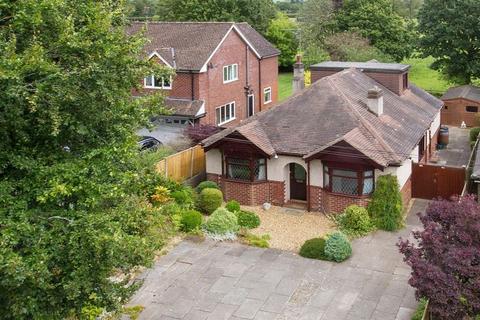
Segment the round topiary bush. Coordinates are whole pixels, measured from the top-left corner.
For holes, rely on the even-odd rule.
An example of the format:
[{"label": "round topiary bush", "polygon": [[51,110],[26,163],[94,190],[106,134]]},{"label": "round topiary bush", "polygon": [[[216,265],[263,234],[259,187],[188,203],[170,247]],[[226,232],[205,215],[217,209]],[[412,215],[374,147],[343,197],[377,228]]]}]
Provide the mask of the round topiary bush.
[{"label": "round topiary bush", "polygon": [[325,242],[326,242],[324,238],[314,238],[306,241],[305,242],[302,246],[299,252],[300,256],[313,259],[326,260],[327,260],[327,258],[325,254]]},{"label": "round topiary bush", "polygon": [[258,215],[253,212],[240,210],[241,211],[237,211],[238,223],[240,227],[249,229],[253,229],[259,226],[260,224],[260,219]]},{"label": "round topiary bush", "polygon": [[202,217],[201,213],[195,210],[189,210],[182,213],[180,222],[181,224],[181,230],[185,232],[189,232],[196,229],[200,227],[202,223]]},{"label": "round topiary bush", "polygon": [[219,189],[218,185],[215,182],[211,181],[204,181],[200,183],[199,183],[197,187],[196,188],[197,192],[200,193],[205,189],[208,188]]},{"label": "round topiary bush", "polygon": [[363,236],[369,233],[373,229],[373,225],[371,221],[370,217],[366,208],[355,205],[351,205],[345,209],[343,213],[337,217],[337,222],[341,230],[346,234],[352,236]]},{"label": "round topiary bush", "polygon": [[186,208],[188,208],[192,206],[194,202],[193,197],[193,190],[190,188],[185,187],[184,189],[173,191],[170,195],[170,197],[175,200],[176,203]]},{"label": "round topiary bush", "polygon": [[347,259],[351,256],[352,252],[352,248],[347,236],[344,233],[337,231],[328,236],[325,242],[325,256],[329,259],[337,262],[341,262]]},{"label": "round topiary bush", "polygon": [[225,208],[231,212],[236,212],[240,210],[240,205],[238,201],[234,200],[229,200],[231,201],[228,201],[225,207]]},{"label": "round topiary bush", "polygon": [[217,189],[211,188],[204,188],[201,192],[198,198],[197,207],[203,212],[207,214],[211,214],[213,212],[222,205],[223,199],[223,195],[221,191]]},{"label": "round topiary bush", "polygon": [[204,224],[203,228],[207,234],[216,235],[235,234],[239,230],[239,226],[237,220],[237,218],[235,214],[223,208],[217,208]]}]

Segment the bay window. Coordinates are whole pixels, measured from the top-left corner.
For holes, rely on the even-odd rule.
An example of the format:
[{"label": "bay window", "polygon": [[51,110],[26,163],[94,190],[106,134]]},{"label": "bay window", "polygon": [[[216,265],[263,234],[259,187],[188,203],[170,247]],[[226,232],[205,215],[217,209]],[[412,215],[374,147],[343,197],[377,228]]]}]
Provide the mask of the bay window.
[{"label": "bay window", "polygon": [[344,167],[332,167],[324,164],[324,170],[323,175],[324,181],[324,188],[333,193],[355,196],[363,196],[370,195],[374,189],[374,173],[373,169],[357,168],[353,169]]},{"label": "bay window", "polygon": [[253,181],[257,181],[266,180],[266,158],[244,158],[226,157],[226,166],[227,178],[236,180]]}]

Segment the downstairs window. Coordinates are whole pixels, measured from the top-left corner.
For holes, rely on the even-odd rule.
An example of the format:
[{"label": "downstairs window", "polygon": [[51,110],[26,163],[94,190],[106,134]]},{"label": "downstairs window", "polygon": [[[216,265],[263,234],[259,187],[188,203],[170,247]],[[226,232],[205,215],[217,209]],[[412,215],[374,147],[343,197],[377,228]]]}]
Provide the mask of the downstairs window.
[{"label": "downstairs window", "polygon": [[346,168],[330,167],[324,164],[324,188],[331,192],[341,194],[356,196],[363,196],[370,195],[374,189],[374,169],[356,169]]},{"label": "downstairs window", "polygon": [[244,159],[240,158],[226,157],[227,178],[236,180],[251,181],[257,181],[266,180],[266,158],[260,158]]}]

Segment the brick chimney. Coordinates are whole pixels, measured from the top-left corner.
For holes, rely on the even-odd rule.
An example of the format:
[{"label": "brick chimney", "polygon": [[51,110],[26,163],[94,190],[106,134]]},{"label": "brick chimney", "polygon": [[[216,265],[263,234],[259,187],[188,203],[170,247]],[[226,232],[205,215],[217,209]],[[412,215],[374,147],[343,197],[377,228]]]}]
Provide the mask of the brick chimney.
[{"label": "brick chimney", "polygon": [[304,72],[304,65],[301,60],[301,55],[297,55],[296,58],[296,62],[293,67],[294,68],[293,81],[292,83],[293,93],[294,94],[304,89],[305,85]]},{"label": "brick chimney", "polygon": [[369,110],[376,115],[379,116],[383,114],[383,92],[377,85],[373,88],[368,90],[367,101],[367,105]]}]

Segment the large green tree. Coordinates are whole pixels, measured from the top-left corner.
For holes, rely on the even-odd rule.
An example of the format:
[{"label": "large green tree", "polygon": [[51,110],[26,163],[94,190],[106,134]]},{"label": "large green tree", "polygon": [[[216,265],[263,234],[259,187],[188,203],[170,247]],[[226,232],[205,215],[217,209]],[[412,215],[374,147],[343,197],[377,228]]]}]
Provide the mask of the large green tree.
[{"label": "large green tree", "polygon": [[342,7],[338,11],[336,15],[337,26],[339,30],[357,32],[364,37],[369,39],[371,44],[392,57],[397,61],[401,61],[411,55],[414,49],[414,38],[413,25],[399,15],[393,10],[391,0],[345,0]]},{"label": "large green tree", "polygon": [[282,67],[291,67],[295,60],[295,56],[298,51],[298,40],[296,35],[297,27],[295,23],[291,20],[283,13],[278,13],[277,18],[271,21],[266,33],[266,38],[278,48],[281,52],[279,59],[279,65]]},{"label": "large green tree", "polygon": [[474,0],[426,0],[419,13],[419,30],[421,34],[420,43],[421,48],[425,56],[433,56],[436,60],[432,66],[434,68],[442,71],[450,78],[460,83],[469,83],[475,78],[480,78],[480,1]]},{"label": "large green tree", "polygon": [[131,99],[131,91],[145,74],[154,73],[164,76],[167,72],[140,58],[143,42],[141,38],[127,36],[124,31],[126,20],[123,1],[25,0],[0,2],[0,141],[0,319],[59,319],[99,309],[116,307],[127,294],[124,284],[110,279],[114,272],[128,271],[133,266],[150,262],[156,245],[150,241],[152,228],[161,226],[161,220],[145,199],[159,179],[150,169],[140,167],[134,131],[153,114],[164,112],[161,96],[142,101]]},{"label": "large green tree", "polygon": [[257,30],[263,34],[266,32],[271,20],[275,18],[276,12],[276,8],[272,0],[159,0],[158,5],[157,14],[160,20],[167,21],[224,21],[247,22]]}]

